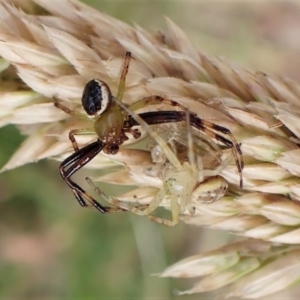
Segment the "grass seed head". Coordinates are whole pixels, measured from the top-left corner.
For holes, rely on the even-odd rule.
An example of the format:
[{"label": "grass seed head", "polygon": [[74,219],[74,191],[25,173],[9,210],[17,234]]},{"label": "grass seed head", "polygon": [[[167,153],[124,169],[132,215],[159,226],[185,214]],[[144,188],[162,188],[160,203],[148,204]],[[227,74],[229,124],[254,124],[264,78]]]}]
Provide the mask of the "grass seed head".
[{"label": "grass seed head", "polygon": [[[229,129],[241,145],[245,162],[243,191],[239,190],[239,178],[233,161],[229,162],[220,173],[230,184],[227,194],[217,202],[209,205],[199,204],[195,214],[181,216],[186,223],[229,231],[241,236],[256,238],[262,241],[249,240],[195,256],[186,259],[168,268],[161,276],[184,277],[208,276],[187,293],[203,292],[233,283],[230,295],[253,299],[285,289],[299,280],[299,250],[293,248],[300,244],[299,223],[300,212],[298,202],[300,198],[299,179],[300,167],[299,138],[300,134],[299,109],[300,86],[291,80],[280,76],[252,72],[225,60],[205,54],[194,47],[187,36],[171,19],[166,19],[167,30],[163,33],[151,33],[138,26],[131,26],[75,0],[34,0],[37,4],[47,11],[49,15],[36,15],[24,12],[2,0],[0,4],[0,78],[1,82],[0,105],[0,125],[16,124],[27,138],[1,170],[7,170],[47,158],[62,160],[73,152],[67,135],[71,129],[85,127],[85,121],[75,119],[54,108],[52,97],[57,96],[69,107],[81,110],[80,99],[84,85],[90,78],[99,78],[108,83],[114,95],[117,89],[120,68],[126,51],[131,51],[135,59],[131,64],[126,83],[124,102],[129,105],[144,97],[155,94],[167,96],[188,108],[200,117]],[[153,177],[151,183],[145,174],[143,163],[151,163],[151,155],[135,149],[135,154],[124,148],[115,156],[98,155],[85,167],[99,169],[122,165],[123,169],[96,179],[120,185],[136,183],[137,189],[131,193],[121,195],[125,201],[136,195],[147,203],[162,182],[160,178]],[[97,138],[93,135],[78,138],[79,146],[84,145]],[[228,150],[221,150],[224,159],[230,155]],[[127,178],[118,180],[121,175]]]}]

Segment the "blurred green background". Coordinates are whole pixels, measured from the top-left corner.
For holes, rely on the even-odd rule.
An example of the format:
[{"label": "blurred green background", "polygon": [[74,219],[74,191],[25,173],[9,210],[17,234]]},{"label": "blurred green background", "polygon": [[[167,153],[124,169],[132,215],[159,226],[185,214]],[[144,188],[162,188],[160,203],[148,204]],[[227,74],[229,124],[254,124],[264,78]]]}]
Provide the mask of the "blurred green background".
[{"label": "blurred green background", "polygon": [[[201,250],[209,250],[227,243],[232,238],[225,233],[206,229],[202,230],[181,224],[173,228],[168,228],[152,223],[145,218],[134,216],[126,213],[104,216],[93,210],[81,208],[58,174],[58,162],[44,161],[39,163],[28,165],[0,175],[0,298],[5,299],[18,297],[32,299],[175,299],[176,290],[187,288],[192,285],[192,281],[162,279],[150,275],[163,271],[167,266]],[[253,70],[260,70],[286,75],[299,81],[300,19],[300,10],[298,2],[264,1],[260,2],[240,1],[170,1],[162,0],[110,1],[90,0],[86,2],[113,16],[130,23],[137,23],[148,30],[153,31],[160,29],[166,30],[163,16],[167,16],[184,29],[193,42],[201,51],[214,55],[221,55]],[[1,148],[0,153],[0,166],[3,166],[24,139],[15,127],[8,126],[0,129]],[[205,295],[183,296],[178,299],[212,299],[211,293]],[[84,170],[77,177],[84,178]]]}]

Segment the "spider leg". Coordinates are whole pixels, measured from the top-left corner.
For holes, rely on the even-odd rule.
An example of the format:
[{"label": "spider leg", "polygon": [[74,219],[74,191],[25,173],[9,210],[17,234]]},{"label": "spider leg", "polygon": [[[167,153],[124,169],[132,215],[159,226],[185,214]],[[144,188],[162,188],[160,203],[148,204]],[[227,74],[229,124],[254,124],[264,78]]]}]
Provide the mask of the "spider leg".
[{"label": "spider leg", "polygon": [[[94,129],[84,128],[82,129],[74,129],[69,132],[69,138],[71,142],[74,149],[74,151],[78,151],[79,149],[78,145],[74,136],[76,135],[80,135],[87,134],[95,133]],[[54,106],[62,110],[66,113],[72,116],[85,120],[91,120],[85,115],[70,109],[59,102],[59,100],[55,97],[53,97],[54,101]]]},{"label": "spider leg", "polygon": [[126,52],[125,59],[123,65],[121,74],[118,88],[118,92],[116,98],[120,101],[122,100],[124,93],[125,90],[126,76],[128,72],[131,56],[131,52]]},{"label": "spider leg", "polygon": [[129,106],[129,108],[131,111],[135,111],[147,105],[148,105],[167,104],[174,107],[178,107],[185,111],[186,109],[184,106],[170,99],[166,98],[156,95],[151,95],[140,100]]},{"label": "spider leg", "polygon": [[[208,135],[213,138],[231,148],[236,164],[237,168],[240,178],[240,187],[242,190],[243,184],[242,171],[244,167],[244,162],[242,152],[240,147],[230,130],[224,127],[210,122],[199,118],[195,115],[191,115],[191,125],[201,130]],[[221,133],[229,136],[231,140],[229,140],[213,131],[221,132]]]},{"label": "spider leg", "polygon": [[148,204],[146,208],[142,210],[140,209],[134,208],[134,207],[130,209],[131,212],[137,215],[141,215],[146,216],[144,215],[149,215],[159,207],[163,200],[166,196],[166,192],[165,189],[161,189],[155,196],[153,200]]},{"label": "spider leg", "polygon": [[118,207],[124,211],[130,211],[136,214],[141,215],[139,212],[142,212],[141,208],[147,208],[148,206],[149,205],[138,207],[140,208],[135,208],[131,207],[122,201],[119,200],[113,197],[109,196],[103,192],[100,188],[96,186],[92,180],[88,177],[86,177],[86,180],[90,186],[94,189],[95,192],[103,198],[106,202],[110,204]]},{"label": "spider leg", "polygon": [[[186,109],[186,123],[187,137],[188,155],[188,159],[193,171],[195,177],[196,176],[197,176],[196,159],[194,151],[193,140],[191,131],[190,120],[190,113],[188,109]],[[201,171],[203,171],[203,164],[202,167]]]},{"label": "spider leg", "polygon": [[75,135],[88,135],[96,132],[92,129],[87,128],[83,128],[81,129],[74,129],[69,132],[69,138],[71,142],[75,152],[79,150],[78,144],[75,138]]},{"label": "spider leg", "polygon": [[85,120],[91,121],[91,119],[89,118],[84,114],[78,112],[74,110],[72,110],[64,105],[54,96],[53,98],[54,100],[54,106],[62,110],[66,113],[70,115],[80,119]]},{"label": "spider leg", "polygon": [[[95,155],[90,158],[90,160],[97,154],[97,150],[95,149],[101,145],[96,142],[90,144],[69,156],[62,162],[59,168],[60,174],[63,179],[69,186],[72,190],[76,198],[81,206],[87,206],[85,202],[81,196],[84,192],[79,186],[70,179],[70,176],[76,172],[78,170],[84,165],[81,161],[86,155],[95,150],[96,150],[96,151]],[[69,166],[69,169],[65,169],[68,168]],[[100,148],[99,151],[100,153]],[[80,165],[81,162],[81,167]]]},{"label": "spider leg", "polygon": [[[192,134],[194,151],[201,154],[203,149],[208,153],[210,153],[219,164],[223,163],[222,162],[221,156],[223,154],[218,144],[217,144],[211,139],[207,139],[207,135],[200,131],[196,129],[192,128],[193,129]],[[176,141],[177,141],[181,144],[187,146],[187,139],[183,137],[186,136],[186,128],[182,128],[177,134],[176,132]]]},{"label": "spider leg", "polygon": [[123,210],[119,208],[115,208],[107,207],[103,206],[95,200],[89,195],[78,185],[69,178],[86,164],[94,158],[102,149],[104,144],[98,141],[86,146],[77,151],[63,161],[60,166],[59,169],[61,176],[71,189],[77,200],[82,207],[87,206],[85,200],[89,201],[94,207],[102,213],[108,213],[112,212],[123,211]]},{"label": "spider leg", "polygon": [[87,177],[86,180],[97,193],[106,201],[111,204],[119,207],[124,210],[129,211],[135,214],[140,216],[144,215],[148,217],[151,221],[168,226],[175,226],[179,221],[179,206],[177,202],[177,198],[176,195],[171,195],[171,206],[172,220],[170,220],[155,216],[149,214],[153,212],[159,205],[164,198],[165,194],[164,190],[159,191],[155,198],[150,204],[146,206],[146,208],[142,207],[138,208],[128,206],[121,201],[115,198],[111,197],[107,195],[98,187],[93,183],[91,179]]},{"label": "spider leg", "polygon": [[162,224],[166,226],[170,227],[174,226],[178,224],[179,220],[180,209],[177,200],[177,196],[175,195],[171,195],[171,209],[172,219],[170,220],[165,219],[160,217],[158,217],[151,215],[148,216],[149,220],[150,220],[157,223]]},{"label": "spider leg", "polygon": [[[189,167],[190,171],[191,169],[192,174],[191,174],[193,178],[197,178],[201,180],[200,182],[202,182],[204,178],[203,175],[203,167],[202,158],[198,159],[196,164],[196,159],[194,151],[193,139],[191,130],[190,121],[190,113],[188,109],[186,109],[185,112],[186,118],[187,144]],[[186,185],[185,188],[186,191],[183,196],[180,202],[180,211],[182,212],[187,208],[191,214],[191,216],[194,212],[194,208],[190,206],[192,201],[191,194],[187,191],[189,190]],[[192,188],[194,189],[194,185]]]}]

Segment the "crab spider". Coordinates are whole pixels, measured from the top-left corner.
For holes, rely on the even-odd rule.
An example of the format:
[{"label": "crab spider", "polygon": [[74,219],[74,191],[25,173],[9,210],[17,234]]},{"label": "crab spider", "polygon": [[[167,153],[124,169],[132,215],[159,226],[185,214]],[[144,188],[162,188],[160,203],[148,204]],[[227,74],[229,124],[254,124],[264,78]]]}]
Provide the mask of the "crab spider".
[{"label": "crab spider", "polygon": [[[221,177],[216,174],[221,170],[210,171],[209,175],[217,175],[203,180],[206,172],[203,169],[201,158],[194,156],[193,143],[190,127],[189,112],[186,113],[187,133],[188,161],[181,163],[165,141],[145,122],[136,114],[132,112],[125,106],[121,103],[118,104],[129,113],[130,112],[133,117],[142,127],[157,143],[158,147],[155,151],[162,152],[159,156],[165,156],[167,163],[163,163],[160,178],[162,179],[163,185],[146,207],[132,207],[117,199],[109,196],[104,193],[97,187],[93,183],[88,177],[88,182],[100,196],[109,203],[116,206],[129,211],[137,215],[142,215],[146,216],[152,221],[169,226],[175,226],[179,221],[179,216],[187,210],[190,214],[194,214],[195,206],[201,202],[209,203],[219,199],[224,195],[228,187],[228,183]],[[166,198],[169,199],[172,219],[170,220],[151,215],[162,203]],[[163,157],[162,161],[166,161]]]}]

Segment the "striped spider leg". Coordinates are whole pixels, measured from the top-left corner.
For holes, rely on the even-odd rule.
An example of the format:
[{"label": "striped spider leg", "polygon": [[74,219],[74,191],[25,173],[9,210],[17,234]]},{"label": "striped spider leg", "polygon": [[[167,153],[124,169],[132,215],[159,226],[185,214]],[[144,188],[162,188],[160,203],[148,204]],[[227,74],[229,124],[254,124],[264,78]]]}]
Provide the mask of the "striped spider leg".
[{"label": "striped spider leg", "polygon": [[[202,167],[201,158],[197,159],[194,154],[193,147],[193,141],[190,128],[189,112],[185,112],[186,116],[188,149],[188,157],[189,161],[185,161],[181,163],[165,141],[140,117],[121,103],[118,104],[129,114],[130,112],[133,117],[142,127],[155,141],[159,146],[163,153],[166,157],[167,163],[163,169],[160,176],[164,184],[145,208],[137,207],[131,207],[122,201],[107,195],[94,185],[92,181],[87,177],[89,183],[104,200],[111,204],[130,211],[135,214],[147,216],[152,221],[169,226],[173,226],[178,223],[180,214],[188,210],[192,215],[194,212],[194,206],[196,202],[205,201],[205,197],[212,199],[212,196],[207,196],[210,192],[214,193],[214,200],[222,197],[227,190],[228,184],[221,176],[215,176],[203,182],[204,175],[204,171]],[[170,207],[172,216],[171,220],[151,215],[162,203],[166,198],[169,199]],[[212,187],[215,191],[210,191]]]},{"label": "striped spider leg", "polygon": [[[233,156],[234,157],[240,179],[239,185],[242,190],[243,184],[242,171],[244,167],[244,162],[242,152],[240,146],[237,142],[230,130],[224,127],[219,125],[200,118],[194,113],[190,112],[190,124],[192,127],[194,129],[217,141],[226,147],[231,148]],[[135,111],[147,105],[162,104],[166,104],[173,107],[178,107],[183,111],[156,111],[157,115],[161,114],[165,118],[164,122],[157,122],[153,121],[152,125],[153,124],[160,124],[174,122],[172,123],[181,122],[185,120],[185,112],[186,108],[182,105],[170,99],[155,95],[153,95],[140,100],[133,104],[129,107],[130,111]],[[222,135],[228,136],[229,139],[226,138]],[[138,115],[142,117],[143,113]],[[146,122],[150,125],[152,123]]]}]

